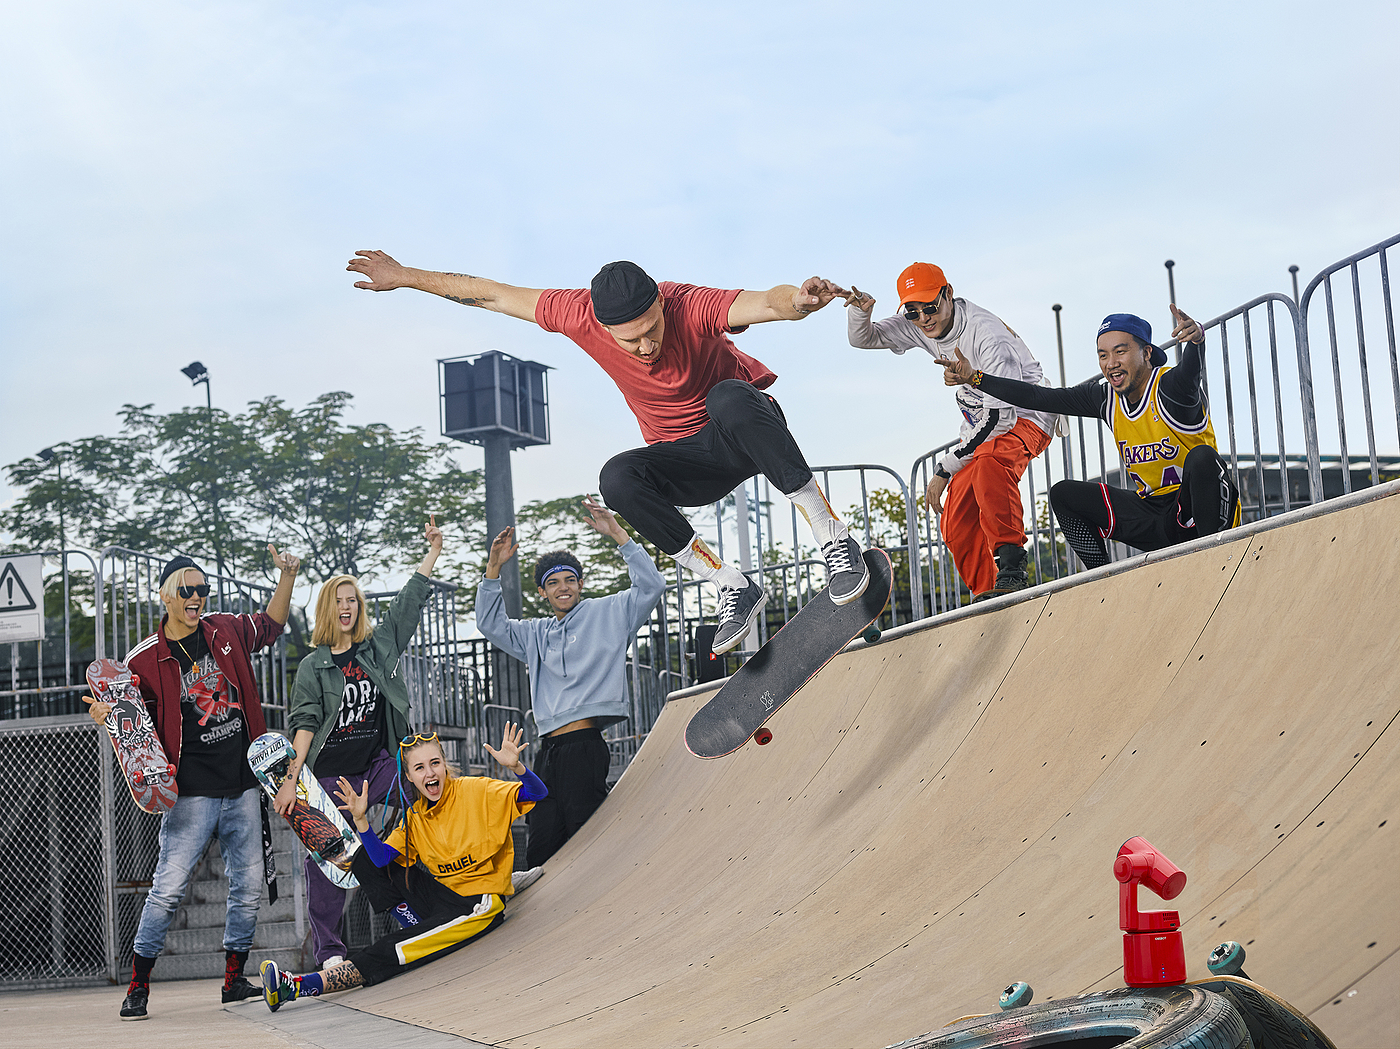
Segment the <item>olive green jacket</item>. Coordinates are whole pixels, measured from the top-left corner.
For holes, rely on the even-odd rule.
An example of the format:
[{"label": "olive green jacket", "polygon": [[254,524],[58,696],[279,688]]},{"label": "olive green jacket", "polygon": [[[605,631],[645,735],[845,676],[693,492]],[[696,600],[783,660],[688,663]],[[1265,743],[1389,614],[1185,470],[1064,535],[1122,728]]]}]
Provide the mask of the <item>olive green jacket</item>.
[{"label": "olive green jacket", "polygon": [[[387,612],[370,637],[359,645],[355,657],[383,698],[390,747],[408,734],[410,721],[408,688],[399,667],[399,659],[418,627],[420,614],[430,595],[430,586],[426,577],[415,571],[390,604]],[[304,764],[313,770],[323,744],[336,722],[344,694],[345,676],[333,661],[329,645],[320,645],[300,662],[293,685],[288,725],[294,739],[296,731],[309,730],[315,733]]]}]

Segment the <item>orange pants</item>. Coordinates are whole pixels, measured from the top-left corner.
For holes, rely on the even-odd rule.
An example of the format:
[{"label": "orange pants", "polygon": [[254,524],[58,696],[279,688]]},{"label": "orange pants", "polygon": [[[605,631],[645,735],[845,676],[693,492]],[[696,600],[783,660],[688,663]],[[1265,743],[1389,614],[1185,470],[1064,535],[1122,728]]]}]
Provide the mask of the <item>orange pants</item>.
[{"label": "orange pants", "polygon": [[1019,483],[1030,461],[1048,448],[1052,438],[1029,420],[1022,418],[1007,432],[977,447],[971,461],[954,475],[946,491],[940,526],[944,541],[965,584],[975,596],[994,588],[998,568],[992,554],[999,545],[1024,546],[1026,539]]}]

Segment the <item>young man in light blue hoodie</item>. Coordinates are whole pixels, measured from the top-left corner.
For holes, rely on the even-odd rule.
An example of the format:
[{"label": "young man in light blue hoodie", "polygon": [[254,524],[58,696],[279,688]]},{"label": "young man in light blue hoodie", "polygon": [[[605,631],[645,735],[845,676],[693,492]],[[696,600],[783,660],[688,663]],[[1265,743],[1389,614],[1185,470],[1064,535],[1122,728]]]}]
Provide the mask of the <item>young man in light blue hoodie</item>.
[{"label": "young man in light blue hoodie", "polygon": [[499,577],[501,566],[515,554],[514,528],[506,528],[494,539],[476,600],[477,628],[495,646],[526,663],[530,676],[533,712],[543,745],[533,771],[547,785],[550,795],[528,814],[527,867],[542,866],[583,824],[606,798],[610,752],[600,729],[628,718],[628,696],[625,680],[625,656],[627,648],[660,599],[666,582],[645,551],[635,543],[607,509],[587,498],[584,502],[591,528],[614,539],[626,563],[632,586],[606,598],[581,598],[582,566],[570,552],[561,550],[542,555],[535,567],[536,588],[555,614],[551,617],[512,620],[506,613]]}]

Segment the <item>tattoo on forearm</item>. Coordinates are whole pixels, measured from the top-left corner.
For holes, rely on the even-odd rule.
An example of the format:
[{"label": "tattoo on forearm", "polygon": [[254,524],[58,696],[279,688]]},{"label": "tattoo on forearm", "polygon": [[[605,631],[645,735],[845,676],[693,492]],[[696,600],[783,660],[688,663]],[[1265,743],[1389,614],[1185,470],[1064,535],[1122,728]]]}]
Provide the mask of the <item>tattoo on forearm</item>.
[{"label": "tattoo on forearm", "polygon": [[452,301],[465,305],[485,308],[485,304],[483,300],[475,298],[452,296],[454,295],[445,295],[444,297]]},{"label": "tattoo on forearm", "polygon": [[363,976],[353,962],[346,962],[322,973],[325,992],[329,993],[353,988],[363,985]]}]

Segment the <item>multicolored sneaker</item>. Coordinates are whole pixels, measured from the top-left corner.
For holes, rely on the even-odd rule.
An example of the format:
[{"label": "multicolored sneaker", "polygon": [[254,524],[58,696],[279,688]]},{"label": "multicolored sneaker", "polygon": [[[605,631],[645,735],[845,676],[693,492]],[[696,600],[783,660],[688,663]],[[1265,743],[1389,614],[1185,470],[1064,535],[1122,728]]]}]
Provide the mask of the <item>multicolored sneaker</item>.
[{"label": "multicolored sneaker", "polygon": [[282,971],[274,961],[266,960],[260,966],[263,988],[263,997],[270,1010],[275,1012],[284,1004],[298,997],[298,988],[296,979],[292,974]]}]

